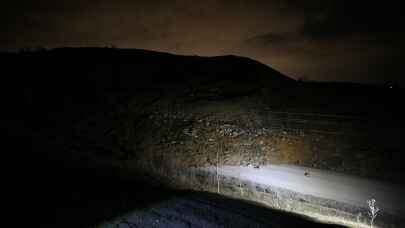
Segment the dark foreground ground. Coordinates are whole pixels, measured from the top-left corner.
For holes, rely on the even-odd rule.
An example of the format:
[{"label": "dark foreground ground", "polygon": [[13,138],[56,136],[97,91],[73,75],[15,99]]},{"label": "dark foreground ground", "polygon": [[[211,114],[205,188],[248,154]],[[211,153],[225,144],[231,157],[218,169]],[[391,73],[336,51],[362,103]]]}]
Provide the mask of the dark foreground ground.
[{"label": "dark foreground ground", "polygon": [[267,209],[247,202],[226,198],[213,194],[198,192],[191,192],[176,196],[144,209],[131,212],[109,223],[104,224],[102,227],[119,227],[124,228],[131,227],[174,227],[178,228],[183,227],[279,227],[343,227],[336,225],[329,225],[317,223],[304,218],[281,212]]},{"label": "dark foreground ground", "polygon": [[271,209],[245,201],[237,200],[214,194],[201,192],[179,191],[158,187],[143,180],[135,180],[123,179],[118,170],[101,170],[85,167],[67,168],[59,165],[51,171],[41,170],[46,173],[36,173],[35,183],[27,193],[33,202],[28,204],[31,212],[28,216],[34,216],[30,222],[32,227],[165,227],[341,227],[333,225],[321,224],[306,218]]}]

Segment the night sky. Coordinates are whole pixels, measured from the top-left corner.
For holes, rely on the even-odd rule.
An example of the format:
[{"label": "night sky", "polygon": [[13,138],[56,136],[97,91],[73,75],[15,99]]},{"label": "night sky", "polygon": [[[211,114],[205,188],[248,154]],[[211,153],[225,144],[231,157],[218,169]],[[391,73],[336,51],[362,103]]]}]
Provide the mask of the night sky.
[{"label": "night sky", "polygon": [[140,48],[181,54],[209,56],[232,54],[246,56],[267,64],[287,75],[296,79],[330,81],[350,81],[368,83],[389,83],[404,86],[405,82],[402,75],[405,46],[404,42],[403,9],[399,1],[293,0],[169,0],[165,1],[143,0],[28,0],[2,0],[0,10],[0,50],[9,51],[23,48],[73,46],[113,46],[121,48]]}]

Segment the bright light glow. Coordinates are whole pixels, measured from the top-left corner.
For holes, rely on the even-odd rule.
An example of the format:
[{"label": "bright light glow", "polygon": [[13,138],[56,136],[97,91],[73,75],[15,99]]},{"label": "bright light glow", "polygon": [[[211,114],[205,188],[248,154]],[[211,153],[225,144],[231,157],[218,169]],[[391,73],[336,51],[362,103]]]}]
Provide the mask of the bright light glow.
[{"label": "bright light glow", "polygon": [[[323,223],[336,224],[344,225],[344,226],[356,228],[370,228],[370,225],[368,224],[346,220],[342,218],[340,218],[336,216],[323,215],[318,213],[299,213],[298,211],[298,214],[300,214],[313,218],[313,219]],[[373,226],[377,228],[379,227],[375,226]]]},{"label": "bright light glow", "polygon": [[[202,170],[228,177],[236,178],[240,181],[245,181],[270,187],[288,190],[294,192],[334,201],[358,208],[363,208],[368,210],[366,203],[368,199],[373,198],[378,199],[379,205],[384,212],[401,217],[405,212],[405,198],[403,194],[404,190],[400,187],[377,181],[333,172],[296,166],[284,165],[268,165],[257,168],[252,167],[234,166],[204,167]],[[336,216],[332,217],[324,214],[302,211],[294,211],[325,222],[342,224],[347,226],[360,227],[367,227],[370,225],[351,221],[346,221],[342,218]]]}]

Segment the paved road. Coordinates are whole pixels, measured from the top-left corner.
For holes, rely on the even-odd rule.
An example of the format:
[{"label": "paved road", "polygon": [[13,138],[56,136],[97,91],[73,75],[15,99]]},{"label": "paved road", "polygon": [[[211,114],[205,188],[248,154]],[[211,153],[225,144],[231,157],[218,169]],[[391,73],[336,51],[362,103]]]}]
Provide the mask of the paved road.
[{"label": "paved road", "polygon": [[[405,215],[405,190],[399,187],[390,184],[368,179],[321,170],[301,167],[297,166],[281,165],[268,165],[257,168],[252,167],[230,166],[222,166],[218,168],[218,174],[225,176],[239,178],[243,180],[248,180],[257,183],[275,187],[279,187],[301,193],[346,203],[352,205],[365,207],[368,199],[372,198],[376,199],[378,207],[384,211],[392,214],[401,216]],[[205,168],[212,172],[216,172],[216,167]]]},{"label": "paved road", "polygon": [[[285,212],[274,210],[244,201],[227,198],[217,194],[198,192],[193,192],[186,194],[181,194],[145,207],[133,211],[112,221],[105,223],[101,227],[108,228],[117,227],[121,228],[152,227],[166,228],[171,227],[210,227],[214,228],[221,227],[317,227],[342,227],[342,226],[317,223]],[[251,167],[225,166],[219,167],[218,171],[220,175],[248,180],[260,184],[287,189],[304,194],[311,195],[359,206],[366,206],[366,199],[375,198],[379,207],[383,210],[402,217],[405,211],[405,203],[402,189],[396,186],[372,180],[325,171],[294,166],[278,165],[269,165],[258,168]],[[203,168],[216,173],[216,167]]]}]

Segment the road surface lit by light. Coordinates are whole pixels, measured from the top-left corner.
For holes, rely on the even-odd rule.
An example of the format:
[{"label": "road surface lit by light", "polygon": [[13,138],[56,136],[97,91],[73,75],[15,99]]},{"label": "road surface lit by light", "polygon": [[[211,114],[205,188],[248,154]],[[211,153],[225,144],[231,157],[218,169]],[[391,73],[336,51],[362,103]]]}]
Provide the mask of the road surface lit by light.
[{"label": "road surface lit by light", "polygon": [[[377,200],[378,205],[382,211],[401,216],[405,213],[405,203],[404,190],[397,186],[386,183],[368,179],[332,172],[296,166],[282,165],[266,165],[258,168],[237,166],[219,166],[218,171],[219,175],[224,176],[238,178],[242,180],[249,181],[259,184],[281,188],[304,194],[345,203],[356,206],[366,207],[366,200],[373,198]],[[208,167],[203,168],[212,172],[216,172],[216,167]]]}]

